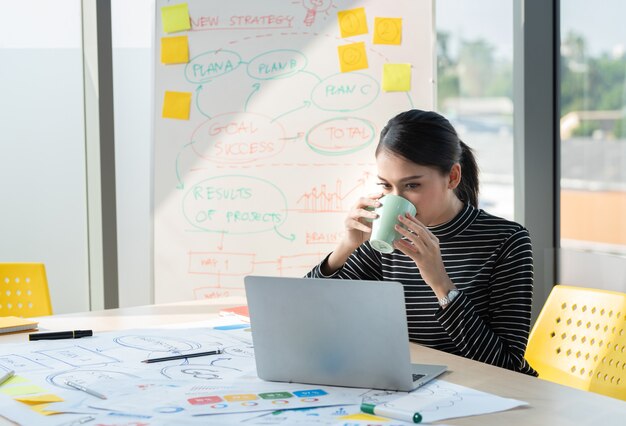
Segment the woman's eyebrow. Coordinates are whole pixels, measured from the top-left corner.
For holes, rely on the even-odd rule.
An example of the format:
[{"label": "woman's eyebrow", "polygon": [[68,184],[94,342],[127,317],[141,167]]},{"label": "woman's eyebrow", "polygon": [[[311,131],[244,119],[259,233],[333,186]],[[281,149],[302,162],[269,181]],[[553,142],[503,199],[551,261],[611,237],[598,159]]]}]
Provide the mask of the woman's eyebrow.
[{"label": "woman's eyebrow", "polygon": [[414,176],[409,176],[401,179],[400,182],[403,182],[411,180],[417,180],[423,177],[423,175],[412,175]]},{"label": "woman's eyebrow", "polygon": [[[425,175],[415,175],[411,176],[408,176],[401,179],[400,180],[399,182],[403,182],[411,180],[417,180],[423,177]],[[384,178],[380,176],[376,176],[381,180],[386,182],[388,181]]]}]

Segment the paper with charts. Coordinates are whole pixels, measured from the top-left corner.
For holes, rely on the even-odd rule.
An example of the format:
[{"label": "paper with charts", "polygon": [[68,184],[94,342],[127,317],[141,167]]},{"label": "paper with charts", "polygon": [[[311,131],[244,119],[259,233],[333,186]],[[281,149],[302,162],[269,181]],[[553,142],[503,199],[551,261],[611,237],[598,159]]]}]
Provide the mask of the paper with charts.
[{"label": "paper with charts", "polygon": [[[408,410],[421,410],[425,418],[431,421],[507,410],[526,403],[476,391],[440,380],[436,380],[412,393],[260,381],[256,376],[249,325],[244,323],[231,326],[201,326],[192,323],[188,328],[131,330],[101,333],[90,338],[6,344],[0,356],[0,370],[15,370],[15,377],[0,386],[0,413],[19,424],[66,425],[92,417],[102,424],[119,425],[140,423],[146,425],[171,424],[265,424],[269,425],[318,424],[359,425],[364,424],[399,425],[405,423],[360,413],[360,402],[395,405]],[[141,363],[145,359],[206,351],[221,348],[223,354],[153,363]],[[108,399],[101,399],[67,385],[68,380],[104,395]]]},{"label": "paper with charts", "polygon": [[[0,370],[15,370],[16,376],[0,386],[2,413],[14,413],[20,405],[16,400],[34,407],[39,413],[62,412],[118,416],[148,419],[194,420],[192,416],[231,413],[250,413],[283,409],[354,404],[357,408],[364,390],[305,385],[267,383],[256,378],[249,326],[242,323],[240,327],[180,329],[153,329],[100,333],[90,338],[32,342],[4,345],[0,361]],[[152,363],[141,363],[146,359],[212,350],[218,348],[223,352],[218,355]],[[65,381],[70,381],[105,395],[108,399],[101,399],[67,385]],[[62,424],[59,415],[44,417],[37,413],[38,423]],[[240,420],[230,415],[228,421]]]},{"label": "paper with charts", "polygon": [[[156,1],[154,124],[154,211],[155,299],[156,303],[241,295],[245,274],[302,276],[330,252],[342,236],[344,217],[358,198],[377,191],[374,152],[381,129],[394,114],[411,108],[432,109],[434,100],[432,2],[420,0],[288,0],[188,1],[187,9],[175,8],[164,14],[162,9],[182,2],[160,0]],[[189,13],[188,21],[179,20],[179,13]],[[187,22],[189,29],[179,26]]]}]

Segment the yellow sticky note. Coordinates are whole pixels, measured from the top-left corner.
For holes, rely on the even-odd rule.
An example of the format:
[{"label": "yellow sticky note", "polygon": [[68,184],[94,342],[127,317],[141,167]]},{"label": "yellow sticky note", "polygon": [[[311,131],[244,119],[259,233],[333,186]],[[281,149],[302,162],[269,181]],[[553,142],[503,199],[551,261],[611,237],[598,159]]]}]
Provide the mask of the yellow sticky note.
[{"label": "yellow sticky note", "polygon": [[376,17],[374,24],[374,36],[373,43],[377,44],[400,45],[402,38],[402,18],[388,18]]},{"label": "yellow sticky note", "polygon": [[47,410],[47,407],[51,404],[47,403],[43,403],[45,404],[41,404],[33,405],[29,406],[30,409],[42,415],[49,416],[47,415],[52,415],[61,414],[62,412],[50,410]]},{"label": "yellow sticky note", "polygon": [[364,42],[358,42],[338,47],[338,52],[341,72],[346,72],[368,68],[367,56]]},{"label": "yellow sticky note", "polygon": [[187,2],[174,5],[168,6],[163,6],[161,9],[162,26],[165,33],[169,33],[187,30],[191,28]]},{"label": "yellow sticky note", "polygon": [[381,417],[364,413],[357,413],[359,414],[355,414],[347,415],[339,417],[339,419],[344,420],[362,421],[377,422],[387,422],[390,420],[387,418]]},{"label": "yellow sticky note", "polygon": [[1,386],[5,386],[14,384],[27,383],[29,382],[29,380],[22,376],[15,375],[0,385]]},{"label": "yellow sticky note", "polygon": [[362,6],[361,8],[357,8],[338,12],[338,19],[341,35],[341,37],[349,37],[368,33],[365,10]]},{"label": "yellow sticky note", "polygon": [[47,390],[37,385],[16,385],[14,386],[8,386],[0,388],[0,393],[7,395],[14,396],[32,394],[44,392]]},{"label": "yellow sticky note", "polygon": [[44,394],[46,395],[27,396],[23,396],[14,398],[15,400],[25,404],[29,406],[29,408],[38,413],[43,415],[47,415],[60,414],[57,411],[47,410],[47,408],[51,403],[56,402],[60,402],[65,401],[61,397],[51,394]]},{"label": "yellow sticky note", "polygon": [[190,108],[192,93],[190,92],[179,92],[165,91],[162,114],[162,118],[170,118],[188,120],[190,113]]},{"label": "yellow sticky note", "polygon": [[161,62],[165,64],[172,64],[189,63],[188,36],[178,36],[176,37],[165,37],[161,38]]},{"label": "yellow sticky note", "polygon": [[38,405],[43,403],[60,402],[64,401],[64,399],[57,395],[51,394],[43,394],[45,395],[27,396],[22,396],[14,398],[15,400],[26,404],[33,405]]},{"label": "yellow sticky note", "polygon": [[388,92],[393,91],[409,91],[411,88],[411,64],[390,64],[388,63],[383,65],[383,69],[382,86],[383,90]]}]

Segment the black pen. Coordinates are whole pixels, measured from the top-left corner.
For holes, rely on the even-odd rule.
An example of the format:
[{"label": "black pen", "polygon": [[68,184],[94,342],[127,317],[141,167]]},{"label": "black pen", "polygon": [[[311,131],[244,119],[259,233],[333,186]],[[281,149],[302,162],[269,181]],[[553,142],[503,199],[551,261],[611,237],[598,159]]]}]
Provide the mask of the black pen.
[{"label": "black pen", "polygon": [[29,334],[29,341],[44,340],[68,339],[85,337],[92,336],[93,334],[92,330],[75,330],[71,331],[49,332]]},{"label": "black pen", "polygon": [[222,351],[218,349],[218,350],[197,353],[185,354],[178,355],[166,357],[158,358],[147,359],[140,362],[149,363],[165,361],[181,359],[196,357],[213,355],[217,355],[222,353]]}]

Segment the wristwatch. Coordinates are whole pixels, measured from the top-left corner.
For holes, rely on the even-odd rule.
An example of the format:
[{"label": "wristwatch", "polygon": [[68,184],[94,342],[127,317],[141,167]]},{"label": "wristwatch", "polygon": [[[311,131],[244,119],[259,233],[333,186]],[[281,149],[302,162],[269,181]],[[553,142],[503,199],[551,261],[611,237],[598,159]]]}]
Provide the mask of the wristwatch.
[{"label": "wristwatch", "polygon": [[445,307],[453,301],[460,293],[461,292],[457,289],[453,289],[449,291],[447,295],[439,299],[438,300],[439,305],[443,308]]}]

